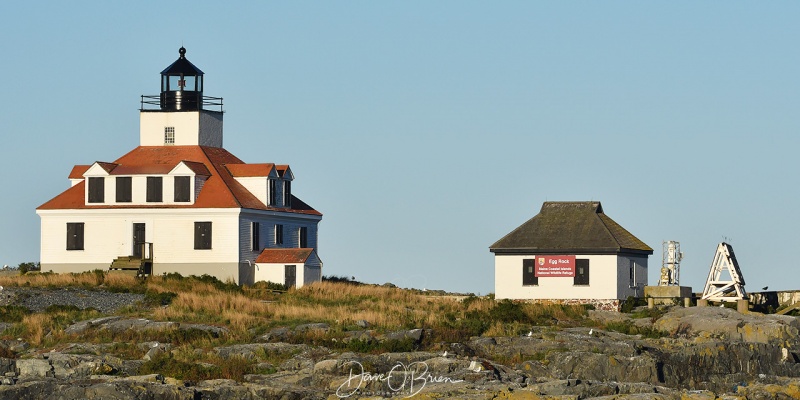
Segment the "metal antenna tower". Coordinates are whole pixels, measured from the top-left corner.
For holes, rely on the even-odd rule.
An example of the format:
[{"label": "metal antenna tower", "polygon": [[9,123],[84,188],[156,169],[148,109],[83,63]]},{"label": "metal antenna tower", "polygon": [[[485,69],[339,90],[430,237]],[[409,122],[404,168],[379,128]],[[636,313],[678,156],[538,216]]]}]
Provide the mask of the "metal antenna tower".
[{"label": "metal antenna tower", "polygon": [[680,263],[683,257],[683,254],[680,250],[680,243],[677,241],[662,241],[662,262],[661,275],[658,284],[660,286],[679,286]]}]

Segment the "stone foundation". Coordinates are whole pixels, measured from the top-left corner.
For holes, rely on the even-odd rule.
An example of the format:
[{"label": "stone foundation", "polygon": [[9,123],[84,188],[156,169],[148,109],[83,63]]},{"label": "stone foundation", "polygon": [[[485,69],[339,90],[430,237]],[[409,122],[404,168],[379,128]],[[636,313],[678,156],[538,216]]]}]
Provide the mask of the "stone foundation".
[{"label": "stone foundation", "polygon": [[524,302],[539,304],[552,304],[575,305],[584,305],[586,304],[594,306],[595,310],[612,311],[619,311],[622,301],[618,299],[529,299]]}]

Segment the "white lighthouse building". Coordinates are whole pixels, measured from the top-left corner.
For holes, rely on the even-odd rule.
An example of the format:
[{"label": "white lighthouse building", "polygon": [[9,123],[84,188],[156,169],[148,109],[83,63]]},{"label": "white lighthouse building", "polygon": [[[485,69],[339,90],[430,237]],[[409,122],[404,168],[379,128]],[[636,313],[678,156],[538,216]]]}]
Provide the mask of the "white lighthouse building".
[{"label": "white lighthouse building", "polygon": [[320,280],[322,264],[317,253],[319,223],[323,215],[295,196],[292,190],[294,176],[289,166],[270,163],[247,164],[223,148],[223,121],[222,98],[204,96],[203,91],[204,73],[185,58],[186,50],[181,46],[179,59],[161,72],[161,92],[159,96],[142,96],[140,115],[140,145],[116,160],[74,166],[69,175],[70,187],[36,209],[41,221],[41,271],[66,272],[117,269],[131,269],[147,274],[179,273],[183,275],[208,275],[242,284],[265,280],[297,286]]}]

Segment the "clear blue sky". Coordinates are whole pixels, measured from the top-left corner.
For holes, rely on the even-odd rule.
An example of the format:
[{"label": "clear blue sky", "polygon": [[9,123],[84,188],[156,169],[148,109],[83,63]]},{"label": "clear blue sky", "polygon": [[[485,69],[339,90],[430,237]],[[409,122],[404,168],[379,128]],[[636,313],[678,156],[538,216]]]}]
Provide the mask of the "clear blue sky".
[{"label": "clear blue sky", "polygon": [[796,271],[800,188],[797,181],[800,90],[800,2],[470,2],[466,1],[324,2],[52,2],[0,3],[0,115],[5,171],[0,207],[0,265],[38,260],[40,225],[34,209],[69,186],[67,177],[72,165],[114,160],[137,145],[139,95],[159,93],[159,72],[176,59],[183,43],[189,59],[206,73],[206,94],[225,98],[225,147],[246,162],[290,163],[296,176],[292,191],[324,214],[319,237],[325,275],[352,275],[361,281],[486,294],[494,290],[493,259],[487,246],[537,213],[545,200],[600,200],[606,213],[656,250],[650,261],[650,284],[657,282],[663,240],[680,240],[683,250],[682,283],[701,292],[716,246],[725,236],[731,240],[751,292],[769,284],[771,289],[800,289],[800,276]]}]

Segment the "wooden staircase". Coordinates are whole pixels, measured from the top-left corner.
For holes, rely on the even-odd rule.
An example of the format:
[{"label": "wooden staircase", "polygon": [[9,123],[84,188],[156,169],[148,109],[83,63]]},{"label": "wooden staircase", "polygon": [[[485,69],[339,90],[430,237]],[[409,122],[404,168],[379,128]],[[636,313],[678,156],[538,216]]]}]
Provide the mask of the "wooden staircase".
[{"label": "wooden staircase", "polygon": [[153,262],[152,253],[153,248],[151,243],[142,242],[137,245],[142,246],[141,253],[148,255],[147,257],[127,256],[121,256],[116,258],[111,264],[108,271],[119,272],[136,276],[143,277],[151,275]]}]

